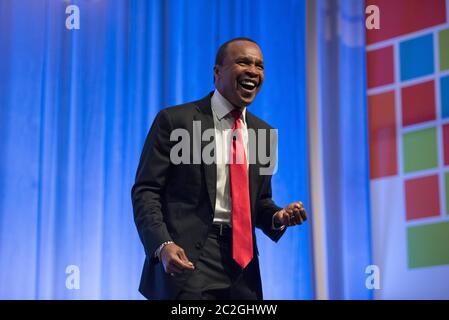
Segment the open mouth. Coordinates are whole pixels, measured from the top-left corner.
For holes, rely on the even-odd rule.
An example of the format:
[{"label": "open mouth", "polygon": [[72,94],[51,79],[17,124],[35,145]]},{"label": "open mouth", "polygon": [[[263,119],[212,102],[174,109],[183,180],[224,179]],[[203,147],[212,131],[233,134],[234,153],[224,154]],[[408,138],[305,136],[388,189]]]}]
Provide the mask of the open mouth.
[{"label": "open mouth", "polygon": [[244,80],[239,80],[238,82],[241,88],[242,88],[246,91],[250,91],[250,92],[254,91],[257,87],[257,85],[258,85],[256,80],[248,79],[242,79]]}]

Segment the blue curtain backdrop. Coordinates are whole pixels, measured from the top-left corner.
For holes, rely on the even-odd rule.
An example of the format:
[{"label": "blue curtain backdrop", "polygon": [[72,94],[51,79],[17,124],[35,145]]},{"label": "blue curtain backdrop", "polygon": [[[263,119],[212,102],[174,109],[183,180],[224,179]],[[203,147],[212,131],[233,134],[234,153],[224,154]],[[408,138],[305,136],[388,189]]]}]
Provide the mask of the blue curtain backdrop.
[{"label": "blue curtain backdrop", "polygon": [[[137,288],[144,256],[132,218],[130,192],[144,139],[157,111],[163,107],[200,98],[213,89],[212,72],[214,57],[219,44],[235,36],[250,36],[260,43],[266,62],[266,83],[251,110],[280,130],[279,169],[273,184],[275,198],[281,206],[301,198],[308,208],[307,137],[305,94],[305,0],[268,1],[206,0],[178,1],[34,0],[22,1],[2,0],[0,7],[0,299],[80,299],[140,298]],[[278,244],[272,243],[259,232],[261,260],[265,297],[280,299],[313,299],[310,225],[306,225],[289,230]],[[69,30],[65,28],[66,8],[71,3],[80,8],[80,30]],[[66,289],[66,268],[70,265],[79,266],[80,290]]]},{"label": "blue curtain backdrop", "polygon": [[316,12],[319,80],[318,89],[321,113],[319,121],[321,129],[323,157],[324,203],[326,215],[327,260],[329,299],[372,299],[372,292],[365,287],[366,278],[365,269],[371,262],[368,147],[367,130],[365,43],[365,4],[363,0],[317,0]]}]

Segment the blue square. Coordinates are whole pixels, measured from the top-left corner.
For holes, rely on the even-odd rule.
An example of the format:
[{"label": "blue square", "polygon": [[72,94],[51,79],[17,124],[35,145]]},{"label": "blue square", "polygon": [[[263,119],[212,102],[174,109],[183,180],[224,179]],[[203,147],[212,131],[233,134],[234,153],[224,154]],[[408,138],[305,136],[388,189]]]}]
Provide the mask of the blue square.
[{"label": "blue square", "polygon": [[449,76],[445,76],[447,77],[442,77],[440,80],[440,90],[441,106],[442,118],[446,118],[449,117]]},{"label": "blue square", "polygon": [[400,43],[400,66],[401,80],[403,81],[431,74],[434,72],[434,61],[433,38],[433,33],[408,40]]}]

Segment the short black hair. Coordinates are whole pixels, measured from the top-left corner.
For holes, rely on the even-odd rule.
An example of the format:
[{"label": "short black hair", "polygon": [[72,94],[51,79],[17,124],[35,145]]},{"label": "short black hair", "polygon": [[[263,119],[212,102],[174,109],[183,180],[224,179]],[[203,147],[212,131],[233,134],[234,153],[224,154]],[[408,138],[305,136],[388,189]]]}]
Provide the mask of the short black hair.
[{"label": "short black hair", "polygon": [[248,41],[253,43],[259,46],[257,42],[249,38],[245,37],[238,37],[227,41],[220,46],[217,52],[215,61],[215,65],[222,65],[226,54],[226,50],[228,45],[233,42],[238,41]]}]

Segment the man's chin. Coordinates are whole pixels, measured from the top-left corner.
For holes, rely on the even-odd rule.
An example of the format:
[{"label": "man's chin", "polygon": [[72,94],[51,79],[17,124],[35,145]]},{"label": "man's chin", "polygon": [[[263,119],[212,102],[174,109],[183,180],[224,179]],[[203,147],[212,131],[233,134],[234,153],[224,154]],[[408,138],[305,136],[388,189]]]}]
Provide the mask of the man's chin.
[{"label": "man's chin", "polygon": [[241,96],[239,97],[240,102],[240,106],[244,107],[248,106],[254,101],[255,97],[255,95],[251,95],[250,97]]},{"label": "man's chin", "polygon": [[236,107],[242,108],[247,106],[251,104],[254,100],[256,95],[254,94],[249,95],[243,94],[239,92],[235,92],[232,98],[228,99],[228,101],[229,101]]}]

